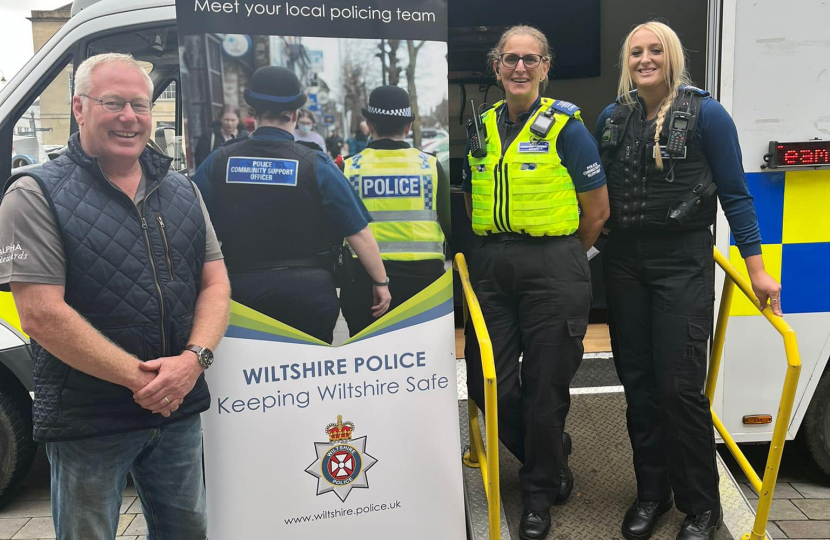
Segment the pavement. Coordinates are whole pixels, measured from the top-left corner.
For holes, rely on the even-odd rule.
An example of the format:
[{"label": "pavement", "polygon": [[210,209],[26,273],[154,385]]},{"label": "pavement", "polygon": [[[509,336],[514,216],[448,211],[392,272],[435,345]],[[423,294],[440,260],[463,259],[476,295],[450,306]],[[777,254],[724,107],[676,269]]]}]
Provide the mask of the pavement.
[{"label": "pavement", "polygon": [[[811,466],[809,460],[797,443],[788,442],[785,446],[782,464],[771,510],[768,531],[773,539],[830,540],[830,479]],[[41,446],[31,471],[24,481],[21,491],[12,502],[0,510],[0,540],[26,540],[55,538],[51,515],[49,481],[49,463]],[[573,382],[573,391],[599,387],[616,387],[620,384],[613,370],[612,361],[605,355],[587,355]],[[145,540],[146,527],[137,493],[129,482],[123,493],[117,532],[119,540]],[[719,451],[730,471],[753,506],[757,505],[758,496],[725,447],[721,444]],[[763,471],[769,448],[769,444],[748,444],[740,446],[756,471]]]}]

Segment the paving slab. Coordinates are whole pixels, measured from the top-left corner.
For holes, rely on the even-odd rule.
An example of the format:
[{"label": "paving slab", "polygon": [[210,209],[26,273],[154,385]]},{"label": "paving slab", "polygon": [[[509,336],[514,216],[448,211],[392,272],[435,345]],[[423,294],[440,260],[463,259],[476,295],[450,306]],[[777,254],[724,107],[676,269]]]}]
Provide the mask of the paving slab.
[{"label": "paving slab", "polygon": [[47,517],[51,516],[51,502],[48,500],[14,500],[0,511],[0,518],[41,517]]},{"label": "paving slab", "polygon": [[22,517],[20,518],[6,518],[0,519],[0,540],[6,540],[11,539],[29,520],[29,518]]},{"label": "paving slab", "polygon": [[122,497],[122,503],[119,512],[121,514],[127,513],[128,508],[134,503],[137,497],[124,496],[126,497]]},{"label": "paving slab", "polygon": [[123,535],[133,520],[135,516],[126,514],[120,514],[119,517],[119,521],[117,526],[116,535]]},{"label": "paving slab", "polygon": [[142,508],[140,500],[137,496],[132,503],[124,512],[130,514],[142,514]]},{"label": "paving slab", "polygon": [[[788,499],[782,499],[776,500],[774,499],[771,504],[769,518],[770,521],[792,520],[807,520],[810,518],[802,512],[794,503],[794,502]],[[804,500],[795,500],[799,502]]]},{"label": "paving slab", "polygon": [[830,520],[813,521],[777,521],[776,523],[781,530],[790,538],[815,539],[827,538],[830,537]]},{"label": "paving slab", "polygon": [[748,483],[742,483],[738,485],[746,498],[751,501],[754,500],[758,500],[759,498],[757,494],[750,484]]},{"label": "paving slab", "polygon": [[43,539],[53,539],[57,537],[54,531],[53,521],[51,517],[37,517],[31,519],[21,530],[12,537],[14,540]]},{"label": "paving slab", "polygon": [[767,532],[773,540],[786,539],[787,537],[774,523],[768,522],[766,529]]},{"label": "paving slab", "polygon": [[792,487],[796,489],[805,499],[830,499],[830,484],[826,483],[793,483]]},{"label": "paving slab", "polygon": [[[810,498],[803,495],[787,482],[777,482],[773,496],[774,499],[791,499]],[[751,484],[749,486],[756,494],[757,499],[757,492]]]},{"label": "paving slab", "polygon": [[803,499],[801,500],[794,500],[793,502],[808,518],[816,520],[830,520],[830,499]]},{"label": "paving slab", "polygon": [[146,523],[145,519],[143,515],[140,514],[135,516],[127,529],[121,533],[126,536],[133,535],[146,535],[147,530],[146,527]]}]

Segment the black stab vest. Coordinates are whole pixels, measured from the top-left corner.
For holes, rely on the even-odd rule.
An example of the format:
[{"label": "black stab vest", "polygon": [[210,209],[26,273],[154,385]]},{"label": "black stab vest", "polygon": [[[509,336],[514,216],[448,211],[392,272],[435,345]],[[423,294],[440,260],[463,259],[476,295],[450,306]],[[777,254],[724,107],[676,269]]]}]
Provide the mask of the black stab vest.
[{"label": "black stab vest", "polygon": [[[210,214],[218,237],[222,242],[222,248],[229,271],[236,272],[279,267],[283,261],[310,258],[329,250],[332,237],[324,211],[316,177],[317,151],[291,141],[273,141],[250,138],[221,147],[214,155],[211,182],[215,204]],[[226,171],[230,157],[257,157],[296,160],[298,165],[296,186],[261,185],[226,182]]]},{"label": "black stab vest", "polygon": [[[688,130],[685,159],[663,159],[664,170],[657,169],[653,155],[655,122],[646,122],[642,105],[631,107],[620,104],[619,99],[606,127],[601,144],[601,155],[606,174],[611,210],[610,225],[611,229],[675,229],[690,230],[706,228],[713,224],[716,216],[716,200],[714,196],[704,199],[695,209],[688,220],[682,225],[666,220],[669,210],[676,202],[689,195],[693,187],[699,184],[711,182],[712,171],[695,135],[695,129]],[[699,118],[702,99],[709,94],[694,87],[684,87],[666,115],[660,137],[660,145],[665,146],[670,129],[671,111],[680,108],[682,100],[691,100],[690,107],[692,114]],[[669,181],[672,165],[673,181]]]}]

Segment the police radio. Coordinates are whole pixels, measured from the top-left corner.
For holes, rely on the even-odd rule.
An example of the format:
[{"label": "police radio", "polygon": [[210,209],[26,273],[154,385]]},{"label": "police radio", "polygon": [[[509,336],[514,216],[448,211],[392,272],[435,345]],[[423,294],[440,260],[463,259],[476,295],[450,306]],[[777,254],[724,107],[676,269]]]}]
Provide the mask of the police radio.
[{"label": "police radio", "polygon": [[553,117],[554,109],[549,108],[542,114],[538,115],[529,129],[532,134],[538,138],[543,139],[547,136],[555,122]]},{"label": "police radio", "polygon": [[487,152],[486,148],[482,146],[482,141],[486,141],[486,131],[485,127],[481,122],[480,117],[472,99],[471,104],[473,112],[473,117],[468,121],[467,130],[469,143],[470,153],[474,158],[482,158],[486,156]]},{"label": "police radio", "polygon": [[686,151],[686,141],[692,117],[689,113],[682,111],[674,111],[671,118],[670,129],[665,150],[669,157],[685,157]]}]

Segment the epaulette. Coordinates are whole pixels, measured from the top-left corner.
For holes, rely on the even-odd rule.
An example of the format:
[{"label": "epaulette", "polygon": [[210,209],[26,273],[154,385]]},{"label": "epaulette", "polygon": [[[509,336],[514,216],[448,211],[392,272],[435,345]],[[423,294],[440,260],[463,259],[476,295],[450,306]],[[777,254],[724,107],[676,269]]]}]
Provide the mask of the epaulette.
[{"label": "epaulette", "polygon": [[577,106],[569,102],[561,100],[554,100],[550,107],[551,108],[560,113],[573,117],[581,109]]},{"label": "epaulette", "polygon": [[708,96],[711,94],[707,91],[690,85],[687,85],[683,87],[684,92],[685,91],[689,91],[688,92],[697,94],[703,97]]},{"label": "epaulette", "polygon": [[[627,95],[633,99],[635,102],[637,98],[637,91],[638,90],[634,89],[630,91],[629,91]],[[625,94],[618,96],[615,101],[617,104],[621,104],[623,98]]]}]

